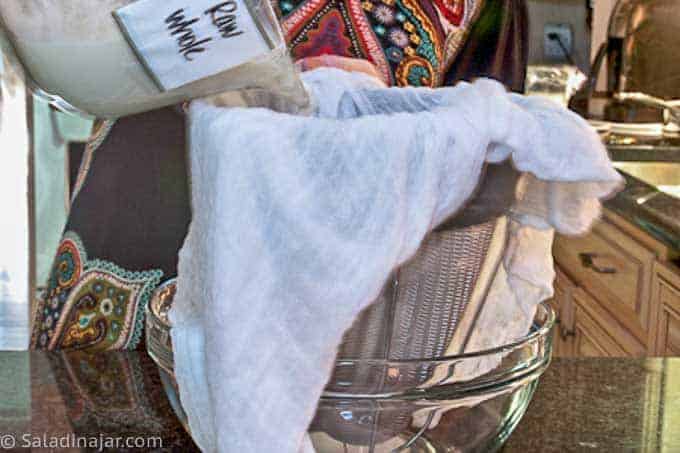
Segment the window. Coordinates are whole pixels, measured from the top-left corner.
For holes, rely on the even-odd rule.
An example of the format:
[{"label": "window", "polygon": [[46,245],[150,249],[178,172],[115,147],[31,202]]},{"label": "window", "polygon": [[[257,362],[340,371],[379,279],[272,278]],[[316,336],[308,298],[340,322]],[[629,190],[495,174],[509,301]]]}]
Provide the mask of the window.
[{"label": "window", "polygon": [[26,93],[24,86],[19,79],[4,71],[0,87],[2,96],[0,111],[0,280],[0,350],[15,349],[24,349],[28,346],[29,327],[29,223],[29,144],[27,128]]}]

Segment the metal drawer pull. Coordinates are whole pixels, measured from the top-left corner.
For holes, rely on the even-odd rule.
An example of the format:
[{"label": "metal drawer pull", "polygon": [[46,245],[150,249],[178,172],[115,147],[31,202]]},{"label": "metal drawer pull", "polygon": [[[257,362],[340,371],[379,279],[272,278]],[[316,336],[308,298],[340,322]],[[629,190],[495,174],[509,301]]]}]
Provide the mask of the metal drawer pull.
[{"label": "metal drawer pull", "polygon": [[597,273],[606,274],[615,274],[617,271],[614,267],[602,267],[597,265],[594,261],[599,255],[595,253],[580,253],[579,256],[582,266],[586,268],[591,269]]},{"label": "metal drawer pull", "polygon": [[562,340],[566,340],[570,337],[574,337],[577,335],[576,334],[575,330],[566,329],[562,325],[559,330]]},{"label": "metal drawer pull", "polygon": [[556,316],[555,322],[556,330],[557,328],[556,333],[558,333],[562,340],[566,340],[570,337],[576,335],[575,330],[571,330],[565,327],[565,326],[562,322],[561,318],[557,317]]},{"label": "metal drawer pull", "polygon": [[566,328],[560,317],[556,316],[555,320],[556,334],[558,334],[563,341],[568,339],[569,337],[577,335],[576,334],[575,330],[571,330]]}]

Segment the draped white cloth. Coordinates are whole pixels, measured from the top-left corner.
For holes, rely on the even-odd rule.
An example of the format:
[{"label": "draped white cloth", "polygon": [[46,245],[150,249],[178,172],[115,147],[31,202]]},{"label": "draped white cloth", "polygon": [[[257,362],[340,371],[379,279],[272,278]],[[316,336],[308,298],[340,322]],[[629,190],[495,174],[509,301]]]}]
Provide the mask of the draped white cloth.
[{"label": "draped white cloth", "polygon": [[[294,452],[311,448],[305,433],[332,367],[343,334],[361,310],[374,300],[391,271],[412,256],[427,233],[462,207],[476,188],[485,163],[511,159],[519,170],[531,175],[524,178],[521,200],[513,207],[513,238],[505,255],[502,286],[495,285],[524,306],[504,306],[505,313],[526,312],[522,319],[551,291],[550,228],[566,233],[586,232],[599,213],[599,199],[613,193],[622,183],[596,133],[580,117],[550,102],[507,93],[500,83],[484,79],[439,90],[380,88],[369,77],[333,69],[319,69],[303,75],[317,106],[317,115],[306,117],[281,114],[266,109],[218,108],[199,101],[191,104],[190,149],[193,221],[180,255],[177,296],[170,314],[177,381],[194,440],[206,452]],[[493,336],[504,320],[492,318],[480,335]]]}]

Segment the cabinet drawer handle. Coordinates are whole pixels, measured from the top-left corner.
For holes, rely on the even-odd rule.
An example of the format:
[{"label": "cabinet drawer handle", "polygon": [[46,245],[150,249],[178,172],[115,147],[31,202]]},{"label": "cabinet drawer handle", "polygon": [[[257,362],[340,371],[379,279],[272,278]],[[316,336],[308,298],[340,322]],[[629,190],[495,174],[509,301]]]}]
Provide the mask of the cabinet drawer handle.
[{"label": "cabinet drawer handle", "polygon": [[598,254],[594,253],[580,253],[579,256],[582,266],[585,268],[593,270],[595,272],[603,274],[614,274],[618,271],[612,267],[607,267],[599,266],[595,263],[595,259],[598,258]]},{"label": "cabinet drawer handle", "polygon": [[576,333],[575,330],[565,329],[567,328],[560,327],[560,329],[559,331],[561,336],[563,340],[567,340],[570,337],[575,337]]},{"label": "cabinet drawer handle", "polygon": [[565,326],[562,322],[561,318],[557,317],[556,316],[555,323],[556,333],[560,336],[562,340],[566,340],[570,337],[575,335],[575,330],[571,330],[565,327]]}]

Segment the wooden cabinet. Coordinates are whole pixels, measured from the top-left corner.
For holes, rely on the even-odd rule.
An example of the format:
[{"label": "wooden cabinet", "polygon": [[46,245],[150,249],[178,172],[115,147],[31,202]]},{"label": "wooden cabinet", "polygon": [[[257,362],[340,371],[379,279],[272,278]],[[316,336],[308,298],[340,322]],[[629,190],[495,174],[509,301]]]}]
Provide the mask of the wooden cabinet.
[{"label": "wooden cabinet", "polygon": [[553,342],[553,354],[557,357],[568,357],[573,355],[572,349],[573,323],[573,303],[571,299],[573,291],[576,287],[560,269],[556,267],[556,278],[554,284],[554,296],[548,302],[553,309],[556,315],[556,319]]},{"label": "wooden cabinet", "polygon": [[605,328],[590,316],[584,308],[580,307],[577,309],[578,321],[574,327],[573,354],[580,357],[607,357],[626,356],[625,351],[619,347],[611,336],[606,332]]},{"label": "wooden cabinet", "polygon": [[591,233],[583,236],[573,237],[558,236],[555,241],[554,254],[557,263],[568,276],[580,287],[595,297],[599,303],[603,306],[641,342],[646,345],[648,338],[651,282],[655,257],[653,253],[613,225],[605,221],[596,223]]},{"label": "wooden cabinet", "polygon": [[654,346],[654,355],[671,356],[680,356],[680,273],[670,265],[658,262],[655,268],[655,274],[652,285],[652,300],[651,307],[656,316],[656,328],[651,332],[650,341]]},{"label": "wooden cabinet", "polygon": [[561,269],[556,267],[555,295],[549,302],[556,314],[556,324],[553,345],[553,352],[556,357],[584,356],[591,357],[609,357],[644,356],[646,352],[645,346],[624,326],[613,316],[593,297],[567,277]]},{"label": "wooden cabinet", "polygon": [[597,223],[589,234],[578,237],[556,237],[553,251],[556,265],[555,296],[549,302],[557,314],[553,353],[557,356],[613,356],[680,355],[680,268],[668,260],[671,253],[629,224],[622,226],[621,219],[612,220],[608,215]]},{"label": "wooden cabinet", "polygon": [[574,356],[601,357],[644,356],[646,351],[645,346],[640,342],[593,298],[581,288],[576,288],[573,293],[572,298],[574,306],[573,325],[573,343],[572,350]]}]

